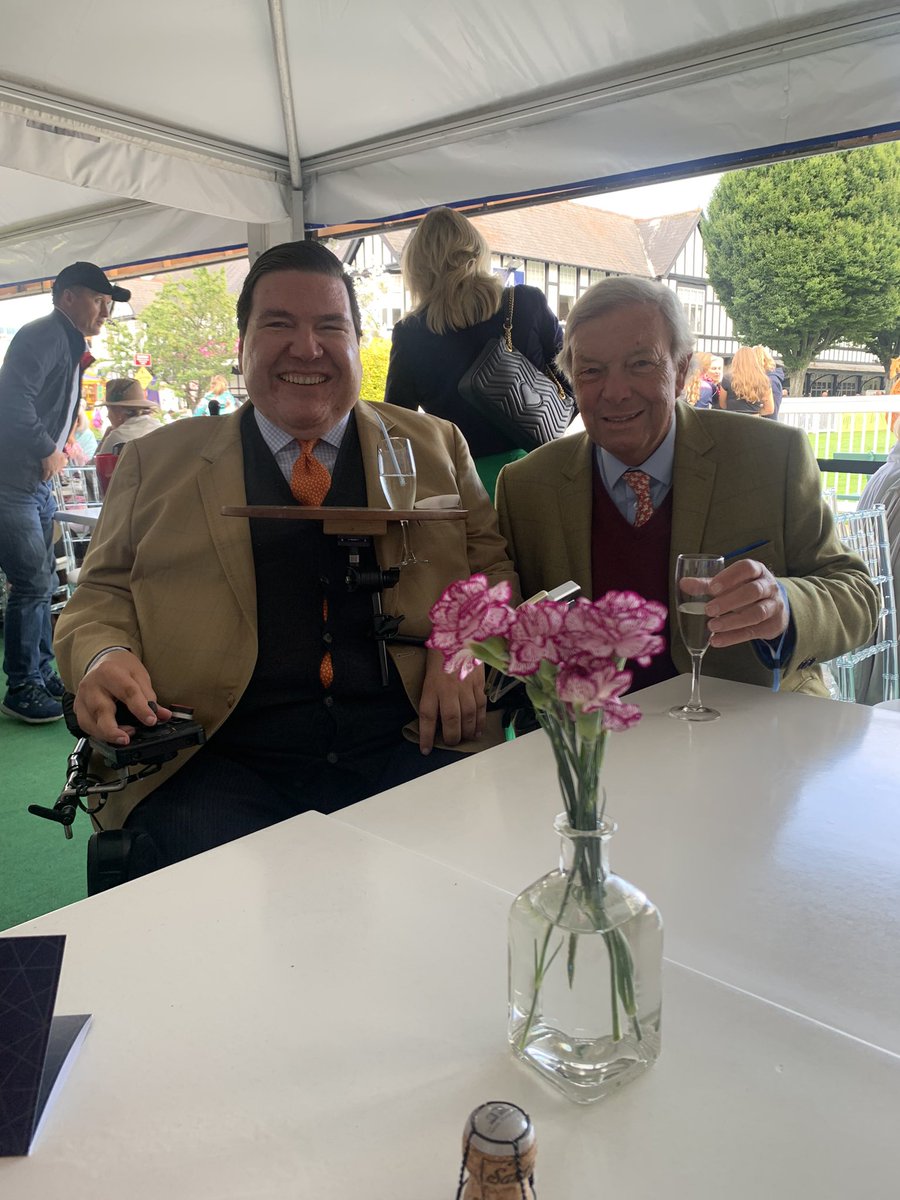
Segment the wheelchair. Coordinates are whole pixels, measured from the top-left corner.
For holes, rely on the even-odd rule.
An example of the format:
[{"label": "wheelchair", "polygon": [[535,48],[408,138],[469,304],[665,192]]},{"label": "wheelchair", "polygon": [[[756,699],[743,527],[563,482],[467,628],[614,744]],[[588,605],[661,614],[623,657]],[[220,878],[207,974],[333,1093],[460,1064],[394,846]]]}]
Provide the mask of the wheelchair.
[{"label": "wheelchair", "polygon": [[[78,725],[74,710],[74,697],[67,692],[62,700],[65,722],[77,743],[67,759],[67,772],[64,787],[52,808],[34,804],[27,806],[31,814],[61,825],[67,839],[72,839],[72,826],[79,810],[91,817],[97,829],[89,839],[87,855],[87,893],[91,896],[154,871],[160,864],[156,845],[146,833],[124,829],[102,830],[99,817],[109,795],[153,774],[183,750],[205,743],[205,731],[192,718],[192,709],[174,708],[172,720],[154,727],[138,727],[128,746],[117,746],[86,735]],[[92,772],[93,756],[97,754],[112,774],[112,778],[102,778]],[[134,718],[119,705],[116,716],[121,724],[134,724]]]}]

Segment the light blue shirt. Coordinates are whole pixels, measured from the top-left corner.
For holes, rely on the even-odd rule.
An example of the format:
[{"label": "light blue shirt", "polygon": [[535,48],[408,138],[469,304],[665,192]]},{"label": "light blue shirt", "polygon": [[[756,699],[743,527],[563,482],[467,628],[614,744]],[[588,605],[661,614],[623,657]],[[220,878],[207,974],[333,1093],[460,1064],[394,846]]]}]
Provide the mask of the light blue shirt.
[{"label": "light blue shirt", "polygon": [[635,468],[644,472],[650,477],[650,492],[654,510],[662,504],[671,488],[674,468],[675,434],[674,412],[669,428],[662,442],[646,461],[636,468],[623,463],[608,451],[598,446],[594,447],[601,479],[608,494],[619,512],[629,523],[634,524],[637,510],[637,498],[634,491],[624,478],[624,473]]},{"label": "light blue shirt", "polygon": [[[254,416],[259,430],[266,444],[272,453],[286,481],[290,483],[294,464],[300,454],[299,444],[295,438],[265,417],[258,408],[254,408]],[[349,412],[319,440],[313,451],[313,455],[332,475],[337,461],[339,449],[349,421]]]}]

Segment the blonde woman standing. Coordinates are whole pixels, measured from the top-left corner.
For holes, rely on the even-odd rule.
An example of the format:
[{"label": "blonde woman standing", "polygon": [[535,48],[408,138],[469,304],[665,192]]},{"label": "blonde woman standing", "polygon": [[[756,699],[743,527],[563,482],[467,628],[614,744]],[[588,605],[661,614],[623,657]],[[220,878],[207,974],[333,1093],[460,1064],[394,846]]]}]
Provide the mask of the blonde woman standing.
[{"label": "blonde woman standing", "polygon": [[720,408],[751,415],[774,416],[775,408],[771,383],[760,364],[755,348],[741,347],[736,353],[722,381],[723,396],[720,400]]},{"label": "blonde woman standing", "polygon": [[[414,302],[411,312],[395,326],[384,400],[412,410],[417,408],[454,422],[463,433],[489,495],[493,496],[497,473],[504,464],[523,456],[525,452],[459,395],[458,384],[485,346],[501,335],[506,313],[504,284],[491,272],[489,246],[469,219],[446,207],[430,211],[406,243],[401,259],[402,276]],[[562,328],[538,288],[522,285],[513,288],[513,346],[541,370],[550,366],[562,344]]]}]

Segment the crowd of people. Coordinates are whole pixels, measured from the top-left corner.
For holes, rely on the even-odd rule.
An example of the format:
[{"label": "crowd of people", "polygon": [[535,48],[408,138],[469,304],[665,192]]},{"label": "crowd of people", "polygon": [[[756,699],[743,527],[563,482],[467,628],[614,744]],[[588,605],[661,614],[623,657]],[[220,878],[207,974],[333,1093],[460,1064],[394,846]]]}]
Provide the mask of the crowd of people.
[{"label": "crowd of people", "polygon": [[[109,797],[103,823],[151,844],[157,865],[165,865],[311,808],[329,812],[491,745],[502,737],[499,712],[489,711],[481,668],[459,681],[426,646],[430,610],[448,584],[478,572],[522,598],[573,579],[589,599],[611,589],[635,591],[673,611],[672,555],[711,549],[728,560],[711,587],[709,673],[732,679],[825,695],[820,663],[864,643],[874,629],[878,596],[861,562],[835,536],[810,443],[801,431],[742,415],[777,416],[775,366],[751,349],[730,363],[693,358],[691,332],[677,295],[662,284],[632,277],[606,278],[579,297],[562,330],[539,291],[516,287],[512,343],[536,368],[558,372],[583,419],[585,430],[528,452],[503,440],[460,397],[458,381],[504,324],[504,290],[489,272],[483,243],[466,218],[437,209],[410,239],[402,264],[415,308],[396,328],[384,404],[360,401],[360,315],[352,281],[337,258],[315,240],[275,246],[253,262],[237,302],[238,354],[249,402],[235,408],[224,377],[215,378],[203,403],[216,420],[181,421],[145,431],[149,402],[133,379],[107,385],[112,428],[99,449],[125,442],[78,585],[59,619],[51,649],[48,558],[53,507],[49,484],[77,422],[82,354],[119,290],[95,267],[74,279],[63,270],[54,287],[54,313],[17,334],[0,374],[0,564],[12,586],[6,632],[7,714],[28,721],[53,720],[63,687],[74,693],[78,724],[89,735],[127,746],[136,729],[170,719],[175,699],[191,704],[208,740],[144,781]],[[422,553],[383,594],[384,609],[404,637],[380,652],[369,593],[347,584],[347,551],[316,522],[225,517],[222,507],[246,505],[384,507],[375,464],[379,444],[400,436],[413,445],[419,501],[455,499],[465,518],[413,526]],[[687,670],[689,657],[675,623],[666,623],[666,651],[633,676],[636,688]],[[358,549],[360,575],[374,578],[400,560],[400,531],[396,525]],[[11,430],[18,475],[9,475]]]},{"label": "crowd of people", "polygon": [[777,420],[784,392],[785,375],[783,369],[764,346],[758,345],[753,347],[741,346],[734,354],[727,369],[723,358],[706,352],[694,354],[683,392],[683,399],[693,407],[703,409],[719,409]]}]

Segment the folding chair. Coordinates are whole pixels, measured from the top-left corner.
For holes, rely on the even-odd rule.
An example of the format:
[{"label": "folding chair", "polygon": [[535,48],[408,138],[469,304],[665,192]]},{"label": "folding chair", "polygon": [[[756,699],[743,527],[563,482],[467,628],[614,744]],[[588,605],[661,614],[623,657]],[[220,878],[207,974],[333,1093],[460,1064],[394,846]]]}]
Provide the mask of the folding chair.
[{"label": "folding chair", "polygon": [[862,558],[880,597],[880,609],[874,637],[866,645],[846,653],[822,665],[833,681],[832,694],[837,700],[870,704],[900,698],[900,671],[898,665],[897,617],[889,539],[884,505],[878,505],[872,509],[840,514],[834,519],[838,535],[845,546]]}]

